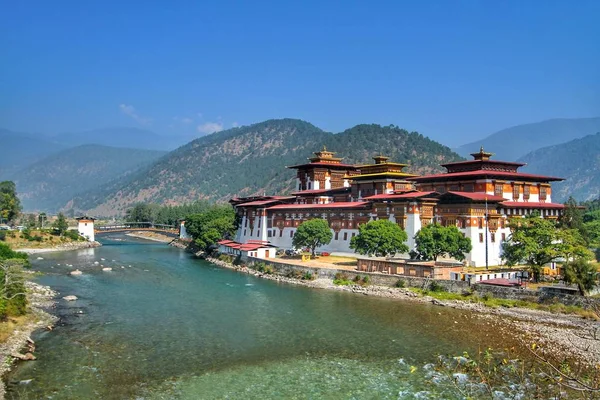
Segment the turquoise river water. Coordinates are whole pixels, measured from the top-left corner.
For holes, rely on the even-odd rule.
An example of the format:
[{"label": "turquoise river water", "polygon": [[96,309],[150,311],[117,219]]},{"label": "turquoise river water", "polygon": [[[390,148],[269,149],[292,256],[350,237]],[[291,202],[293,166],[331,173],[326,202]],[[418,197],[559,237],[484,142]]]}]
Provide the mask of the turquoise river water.
[{"label": "turquoise river water", "polygon": [[[438,355],[471,352],[499,341],[497,327],[466,312],[424,304],[364,296],[343,292],[311,289],[264,280],[218,267],[194,258],[190,254],[163,244],[120,237],[105,239],[103,247],[72,252],[42,254],[44,260],[33,259],[33,268],[44,273],[35,280],[60,292],[56,313],[61,318],[54,331],[35,333],[37,361],[21,363],[7,378],[8,398],[33,399],[370,399],[455,398],[443,385],[434,386],[428,364],[436,361]],[[74,267],[83,270],[81,277],[67,275]],[[60,299],[67,295],[77,295],[78,301],[68,302]],[[114,268],[112,272],[105,272],[94,262]]]}]

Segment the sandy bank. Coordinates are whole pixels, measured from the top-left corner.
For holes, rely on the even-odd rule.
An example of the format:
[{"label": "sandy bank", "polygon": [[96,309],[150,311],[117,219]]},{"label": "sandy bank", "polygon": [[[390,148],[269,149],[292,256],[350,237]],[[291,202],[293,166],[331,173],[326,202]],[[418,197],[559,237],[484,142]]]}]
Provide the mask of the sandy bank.
[{"label": "sandy bank", "polygon": [[127,233],[126,236],[145,239],[159,242],[168,243],[172,242],[174,239],[171,237],[157,233],[153,232],[147,232],[141,231],[139,232]]}]

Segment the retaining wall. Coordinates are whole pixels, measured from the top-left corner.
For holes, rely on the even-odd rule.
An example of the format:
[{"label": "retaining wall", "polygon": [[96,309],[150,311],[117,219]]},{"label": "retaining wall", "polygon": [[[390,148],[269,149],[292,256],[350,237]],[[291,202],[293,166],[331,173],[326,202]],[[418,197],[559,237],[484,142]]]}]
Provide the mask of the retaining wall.
[{"label": "retaining wall", "polygon": [[[482,296],[488,294],[500,299],[519,300],[534,302],[547,303],[559,302],[567,305],[588,306],[592,302],[600,304],[599,299],[566,294],[550,294],[546,292],[521,288],[505,287],[480,284],[471,284],[467,281],[446,280],[436,279],[435,283],[449,292],[460,293],[471,290]],[[272,267],[275,273],[286,276],[294,272],[303,274],[309,272],[318,278],[333,279],[337,273],[345,274],[351,281],[357,276],[369,276],[370,283],[377,286],[394,287],[400,281],[404,281],[404,287],[426,288],[433,280],[429,278],[413,277],[401,275],[390,275],[374,272],[351,271],[326,268],[319,268],[283,263],[271,260],[249,257],[246,261],[248,265],[261,262]]]}]

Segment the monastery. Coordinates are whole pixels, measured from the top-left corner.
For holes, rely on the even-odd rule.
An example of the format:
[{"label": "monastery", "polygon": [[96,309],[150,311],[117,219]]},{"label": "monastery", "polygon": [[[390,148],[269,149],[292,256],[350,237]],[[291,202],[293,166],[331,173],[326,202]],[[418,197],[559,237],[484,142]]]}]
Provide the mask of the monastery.
[{"label": "monastery", "polygon": [[331,152],[324,148],[306,163],[287,167],[296,170],[296,191],[288,196],[259,196],[233,199],[229,202],[234,206],[241,222],[235,238],[236,243],[269,243],[274,246],[286,249],[292,248],[292,241],[295,231],[302,222],[314,218],[325,218],[333,231],[333,239],[329,245],[321,247],[320,251],[353,253],[349,246],[351,238],[358,234],[358,226],[371,220],[388,219],[396,223],[407,232],[409,249],[414,247],[414,235],[425,225],[434,222],[444,225],[456,225],[463,234],[471,239],[472,250],[466,257],[466,262],[471,266],[501,265],[501,243],[509,236],[508,219],[539,211],[543,218],[557,219],[565,206],[551,202],[551,182],[563,180],[560,178],[530,174],[517,171],[526,164],[492,160],[492,153],[481,150],[472,154],[473,160],[443,164],[446,173],[418,176],[404,172],[405,164],[392,162],[385,156],[375,156],[373,164],[363,165],[345,164]]}]

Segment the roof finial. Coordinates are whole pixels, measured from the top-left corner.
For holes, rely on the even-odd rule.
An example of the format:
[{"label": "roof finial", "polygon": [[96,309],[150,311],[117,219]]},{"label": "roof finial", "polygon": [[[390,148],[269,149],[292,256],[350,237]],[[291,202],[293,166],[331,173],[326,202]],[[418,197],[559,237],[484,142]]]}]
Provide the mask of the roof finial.
[{"label": "roof finial", "polygon": [[484,147],[482,144],[480,148],[480,153],[484,153]]},{"label": "roof finial", "polygon": [[321,150],[325,152],[326,150],[327,152],[326,145],[323,145],[323,150]]}]

